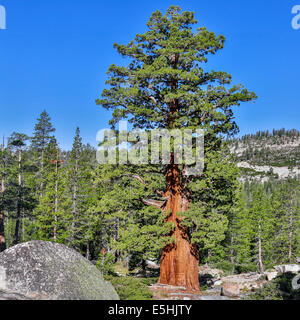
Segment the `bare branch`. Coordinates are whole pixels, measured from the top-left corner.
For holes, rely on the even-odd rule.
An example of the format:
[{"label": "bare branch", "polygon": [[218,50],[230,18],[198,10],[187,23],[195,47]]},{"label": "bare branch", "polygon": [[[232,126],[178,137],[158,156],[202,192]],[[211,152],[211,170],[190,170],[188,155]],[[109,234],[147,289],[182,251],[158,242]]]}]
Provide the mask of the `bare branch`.
[{"label": "bare branch", "polygon": [[[203,115],[200,120],[201,122],[202,124],[208,115],[209,113],[209,111],[206,111]],[[214,105],[212,108],[212,110],[214,110],[218,108],[219,106],[218,105]]]},{"label": "bare branch", "polygon": [[166,201],[162,201],[150,199],[141,199],[144,204],[149,206],[153,206],[160,209],[163,208],[166,203]]},{"label": "bare branch", "polygon": [[161,191],[157,190],[154,191],[158,194],[158,195],[162,197],[162,200],[168,200],[168,197],[165,197],[165,193]]},{"label": "bare branch", "polygon": [[138,175],[131,175],[127,174],[122,176],[126,176],[136,179],[144,185],[146,185],[146,182]]},{"label": "bare branch", "polygon": [[156,99],[154,98],[156,97],[151,96],[149,97],[152,102],[156,105],[158,105],[158,103]]}]

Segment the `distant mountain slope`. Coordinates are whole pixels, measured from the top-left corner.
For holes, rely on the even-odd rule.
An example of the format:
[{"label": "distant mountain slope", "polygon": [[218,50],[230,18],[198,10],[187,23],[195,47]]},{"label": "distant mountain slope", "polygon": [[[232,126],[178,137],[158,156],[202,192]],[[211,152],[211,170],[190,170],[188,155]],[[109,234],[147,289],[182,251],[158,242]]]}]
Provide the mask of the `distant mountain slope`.
[{"label": "distant mountain slope", "polygon": [[289,130],[282,129],[278,130],[274,129],[272,133],[268,131],[260,131],[255,134],[250,135],[246,135],[241,138],[236,138],[229,141],[230,152],[235,155],[236,163],[242,170],[242,175],[243,179],[268,181],[270,177],[281,179],[287,178],[288,176],[300,178],[300,133],[297,129]]}]

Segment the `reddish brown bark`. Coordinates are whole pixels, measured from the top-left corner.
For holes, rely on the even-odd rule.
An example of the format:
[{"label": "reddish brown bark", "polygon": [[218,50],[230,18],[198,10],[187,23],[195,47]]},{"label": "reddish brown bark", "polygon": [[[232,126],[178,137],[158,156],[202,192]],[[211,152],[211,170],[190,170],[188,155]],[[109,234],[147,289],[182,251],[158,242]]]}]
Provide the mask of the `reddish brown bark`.
[{"label": "reddish brown bark", "polygon": [[177,286],[183,286],[190,290],[200,290],[198,275],[198,268],[199,256],[196,247],[191,244],[186,229],[181,224],[183,217],[179,217],[177,213],[186,211],[189,206],[189,202],[182,189],[181,184],[181,178],[180,169],[178,165],[172,163],[172,160],[166,176],[167,188],[165,196],[169,198],[163,210],[170,213],[166,221],[172,221],[175,225],[175,229],[169,236],[175,238],[175,242],[166,246],[163,250],[161,259],[160,276],[159,283]]},{"label": "reddish brown bark", "polygon": [[[173,152],[170,156],[170,162],[166,176],[166,187],[165,198],[169,199],[163,209],[164,211],[169,213],[167,222],[172,221],[175,225],[175,229],[169,236],[174,238],[175,242],[166,246],[162,252],[159,283],[177,286],[181,286],[185,287],[189,290],[195,290],[200,291],[198,272],[199,255],[196,247],[191,244],[186,228],[182,226],[181,222],[184,218],[177,215],[185,211],[189,208],[189,202],[182,187],[181,174],[179,165],[175,164],[176,155]],[[176,129],[175,121],[179,107],[178,99],[172,99],[169,105],[169,111],[167,123],[168,129]],[[179,59],[179,55],[175,53],[171,57],[171,65],[176,70]],[[178,87],[178,79],[171,79],[171,89],[175,92]]]}]

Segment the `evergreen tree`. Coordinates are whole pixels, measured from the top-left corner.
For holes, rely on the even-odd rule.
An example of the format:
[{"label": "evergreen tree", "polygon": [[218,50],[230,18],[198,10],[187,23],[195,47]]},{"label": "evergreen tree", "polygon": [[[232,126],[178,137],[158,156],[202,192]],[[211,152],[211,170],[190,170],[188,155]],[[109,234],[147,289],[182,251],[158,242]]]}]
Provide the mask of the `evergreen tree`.
[{"label": "evergreen tree", "polygon": [[252,226],[248,207],[247,200],[247,196],[242,187],[237,194],[236,200],[235,207],[230,223],[229,231],[230,237],[230,244],[232,260],[231,261],[234,265],[234,269],[238,271],[245,271],[257,269],[252,267],[252,256],[251,252],[252,248],[251,242],[252,236]]},{"label": "evergreen tree", "polygon": [[253,257],[258,267],[259,272],[263,273],[265,268],[265,264],[270,264],[270,248],[272,251],[272,244],[271,240],[274,235],[274,217],[271,210],[269,198],[265,192],[263,186],[260,184],[254,184],[254,189],[251,195],[249,206],[249,211],[252,230],[253,252],[252,251]]},{"label": "evergreen tree", "polygon": [[299,182],[292,179],[288,179],[275,188],[272,195],[273,209],[273,213],[276,220],[276,230],[273,249],[278,263],[292,263],[299,253],[299,221],[300,217],[299,210],[299,200],[300,196],[299,189]]},{"label": "evergreen tree", "polygon": [[229,239],[228,228],[231,228],[232,216],[236,208],[236,195],[239,189],[238,178],[239,172],[228,153],[226,145],[218,144],[218,150],[206,150],[205,155],[205,169],[201,179],[193,179],[188,185],[189,189],[192,194],[190,198],[190,209],[184,212],[185,220],[181,223],[187,227],[190,235],[191,242],[197,244],[202,262],[214,263],[215,264],[220,261],[229,260],[230,255],[229,244],[231,240]]},{"label": "evergreen tree", "polygon": [[71,199],[67,195],[66,189],[67,183],[66,177],[63,166],[63,161],[60,157],[60,152],[55,138],[52,138],[45,150],[44,159],[45,188],[43,197],[40,196],[39,203],[34,212],[36,219],[34,225],[33,224],[34,230],[33,236],[35,239],[58,242],[64,243],[70,236],[71,215],[67,210],[70,206]]},{"label": "evergreen tree", "polygon": [[39,172],[38,176],[39,178],[40,184],[39,188],[41,197],[43,195],[44,181],[44,166],[45,150],[48,145],[53,137],[52,133],[55,132],[55,128],[52,126],[50,117],[45,109],[37,120],[38,121],[34,129],[34,134],[31,140],[31,147],[37,154],[39,158]]},{"label": "evergreen tree", "polygon": [[[210,54],[214,54],[224,46],[225,36],[218,36],[204,28],[199,28],[195,34],[192,28],[197,22],[192,12],[181,12],[179,7],[171,6],[163,16],[159,10],[153,13],[147,25],[149,29],[145,34],[138,34],[135,39],[127,45],[114,45],[122,56],[131,58],[131,62],[127,67],[111,65],[109,69],[108,89],[105,89],[97,103],[105,108],[113,111],[113,117],[110,123],[113,127],[120,119],[128,118],[135,128],[195,129],[202,128],[206,134],[206,150],[212,149],[213,158],[219,151],[221,141],[220,134],[231,134],[237,132],[237,127],[233,119],[232,107],[256,98],[254,93],[249,92],[241,86],[231,86],[231,76],[225,72],[205,71],[203,66]],[[199,257],[196,243],[192,243],[189,234],[192,230],[182,226],[182,213],[186,211],[192,201],[188,187],[185,183],[187,179],[184,168],[176,163],[174,152],[170,152],[170,163],[165,169],[165,183],[164,198],[168,199],[163,207],[163,211],[168,212],[170,216],[165,221],[174,223],[174,229],[169,236],[176,240],[164,248],[162,253],[160,279],[161,283],[184,286],[191,289],[199,289],[198,272],[198,263]],[[215,225],[224,225],[224,218],[217,217]],[[154,202],[147,201],[151,206]],[[215,183],[211,187],[218,187]],[[155,202],[155,206],[162,207]],[[209,219],[208,213],[205,219]]]},{"label": "evergreen tree", "polygon": [[160,252],[163,246],[163,242],[162,235],[166,232],[163,226],[163,217],[157,208],[150,206],[144,206],[143,199],[154,196],[155,190],[159,190],[161,183],[157,177],[149,175],[145,177],[144,181],[141,175],[142,168],[137,168],[132,166],[124,165],[111,166],[111,165],[100,166],[96,171],[95,182],[98,198],[94,210],[98,217],[102,232],[102,245],[106,252],[114,254],[116,261],[122,261],[131,268],[141,266],[145,274],[146,259],[151,259],[158,260]]},{"label": "evergreen tree", "polygon": [[89,258],[90,256],[90,243],[93,239],[92,235],[93,220],[93,216],[90,209],[93,203],[95,194],[94,190],[92,173],[95,167],[95,150],[89,146],[82,145],[82,139],[80,136],[80,129],[77,127],[73,145],[73,146],[68,159],[68,164],[66,169],[69,193],[71,200],[72,198],[70,212],[71,210],[72,222],[70,228],[70,237],[69,241],[72,246],[81,251]]},{"label": "evergreen tree", "polygon": [[18,180],[17,203],[16,222],[14,240],[14,244],[18,244],[20,239],[21,212],[24,212],[24,184],[22,174],[23,169],[22,168],[22,154],[26,146],[26,142],[29,138],[27,135],[19,133],[14,132],[8,140],[8,143],[10,147],[14,150],[16,150],[18,160],[17,163],[17,173]]}]

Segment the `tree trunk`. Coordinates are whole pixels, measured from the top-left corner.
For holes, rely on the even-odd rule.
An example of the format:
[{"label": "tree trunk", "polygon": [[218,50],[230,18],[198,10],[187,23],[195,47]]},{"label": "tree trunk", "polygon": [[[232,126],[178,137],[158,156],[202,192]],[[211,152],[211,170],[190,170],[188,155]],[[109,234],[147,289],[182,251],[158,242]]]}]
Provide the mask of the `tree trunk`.
[{"label": "tree trunk", "polygon": [[58,167],[59,155],[59,151],[57,151],[57,155],[55,171],[55,200],[54,225],[53,233],[54,237],[54,240],[56,243],[57,239],[57,223],[58,205]]},{"label": "tree trunk", "polygon": [[4,230],[4,216],[2,212],[0,210],[0,252],[4,251],[6,248],[6,244]]},{"label": "tree trunk", "polygon": [[147,269],[146,266],[147,268],[146,262],[143,258],[142,261],[142,275],[145,279],[147,276]]},{"label": "tree trunk", "polygon": [[290,216],[289,223],[289,251],[288,255],[289,263],[292,263],[293,253],[292,249],[293,245],[293,233],[294,225],[293,208],[293,198],[291,198]]},{"label": "tree trunk", "polygon": [[89,260],[90,260],[90,250],[89,241],[87,241],[86,252],[86,259]]},{"label": "tree trunk", "polygon": [[[3,210],[2,212],[0,208],[0,252],[4,251],[6,249],[5,232],[5,228],[4,217]],[[1,195],[3,198],[3,196],[5,189],[5,166],[4,147],[5,147],[4,143],[4,139],[3,137],[2,152],[2,162],[3,168],[2,168],[1,187]]]},{"label": "tree trunk", "polygon": [[5,143],[4,138],[3,136],[3,141],[1,151],[2,149],[2,169],[1,186],[1,193],[3,194],[5,190],[5,169],[6,165],[4,153],[5,149]]},{"label": "tree trunk", "polygon": [[43,182],[44,178],[44,149],[42,149],[41,154],[41,164],[40,162],[41,168],[41,178],[40,193],[40,194],[41,199],[44,195],[43,191],[44,187],[44,180]]},{"label": "tree trunk", "polygon": [[19,242],[20,238],[20,222],[21,218],[22,200],[22,171],[21,166],[22,156],[22,152],[23,151],[19,150],[18,161],[18,191],[17,210],[16,222],[15,231],[15,236],[14,243],[16,246]]},{"label": "tree trunk", "polygon": [[167,222],[171,221],[175,227],[174,231],[169,236],[175,238],[175,242],[166,246],[162,252],[159,283],[176,286],[183,286],[190,290],[200,290],[198,271],[199,255],[196,247],[190,243],[186,228],[181,225],[181,219],[176,213],[187,211],[189,204],[188,200],[184,195],[181,185],[180,177],[181,177],[179,165],[174,164],[174,156],[172,156],[166,177],[167,189],[165,195],[168,199],[166,206],[163,210],[170,213],[167,219]]},{"label": "tree trunk", "polygon": [[26,241],[25,240],[25,228],[24,224],[25,220],[25,210],[23,205],[22,210],[22,221],[21,219],[22,223],[22,242]]},{"label": "tree trunk", "polygon": [[262,274],[264,273],[264,269],[262,259],[262,246],[261,229],[261,222],[259,222],[258,231],[258,260],[260,273]]},{"label": "tree trunk", "polygon": [[[181,173],[179,165],[175,164],[176,150],[173,150],[170,155],[170,163],[167,169],[166,180],[166,189],[165,196],[168,200],[163,210],[168,213],[167,222],[172,222],[175,228],[169,236],[174,238],[175,242],[163,247],[160,268],[160,277],[159,282],[163,284],[178,286],[182,286],[190,290],[195,290],[200,291],[198,266],[199,262],[199,254],[196,246],[191,244],[186,228],[182,226],[181,221],[183,217],[180,218],[177,214],[186,211],[189,207],[189,201],[182,188]],[[178,99],[172,99],[169,105],[169,110],[168,129],[176,129],[175,118],[179,108],[179,103]],[[177,69],[179,54],[172,54],[172,68]],[[175,93],[179,85],[177,79],[173,78],[171,81],[171,88]]]},{"label": "tree trunk", "polygon": [[78,156],[76,153],[75,170],[74,175],[75,177],[73,195],[73,209],[72,216],[71,235],[71,239],[72,245],[75,238],[75,231],[77,215],[77,203],[78,185]]},{"label": "tree trunk", "polygon": [[[232,274],[236,273],[235,272],[235,265],[234,252],[233,245],[234,239],[233,235],[231,235],[230,240],[230,247],[231,245],[230,254],[230,261],[232,265]],[[231,228],[232,230],[232,225]]]}]

